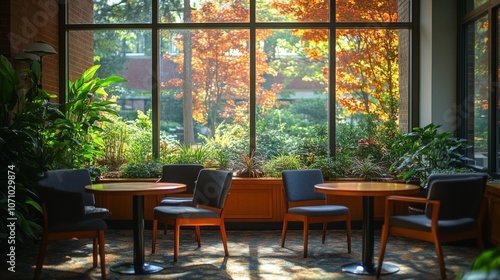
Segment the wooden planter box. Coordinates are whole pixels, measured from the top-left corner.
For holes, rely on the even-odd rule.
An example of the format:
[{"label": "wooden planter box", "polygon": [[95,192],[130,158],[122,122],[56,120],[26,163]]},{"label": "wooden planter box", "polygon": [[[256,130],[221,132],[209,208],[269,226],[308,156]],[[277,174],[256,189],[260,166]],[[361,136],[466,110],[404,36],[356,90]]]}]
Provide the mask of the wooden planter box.
[{"label": "wooden planter box", "polygon": [[[282,189],[282,180],[275,178],[241,178],[235,177],[233,179],[228,200],[226,204],[226,221],[231,222],[282,222],[285,213]],[[109,218],[111,220],[132,220],[132,197],[124,195],[123,196],[117,195],[110,196],[104,195],[96,195],[96,206],[108,208],[112,214]],[[352,221],[362,221],[362,197],[338,196],[328,196],[328,203],[333,204],[344,205],[350,208]],[[153,209],[162,198],[158,196],[145,196],[145,220],[152,220],[153,214]],[[382,219],[384,215],[385,197],[375,197],[375,219]],[[408,205],[400,203],[395,210],[398,213],[408,213]],[[99,183],[115,182],[118,180],[106,180]],[[146,180],[138,181],[155,181],[156,179]],[[134,181],[132,180],[121,180],[124,181]]]}]

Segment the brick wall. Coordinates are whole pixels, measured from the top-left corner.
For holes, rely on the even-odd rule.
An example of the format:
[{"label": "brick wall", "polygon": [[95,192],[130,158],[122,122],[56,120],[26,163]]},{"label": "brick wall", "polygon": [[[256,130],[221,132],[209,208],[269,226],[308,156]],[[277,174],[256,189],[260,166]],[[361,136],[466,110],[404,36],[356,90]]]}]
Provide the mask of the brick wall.
[{"label": "brick wall", "polygon": [[[10,0],[10,6],[8,18],[10,18],[10,29],[7,36],[10,46],[10,57],[20,53],[31,43],[35,41],[43,41],[53,46],[56,51],[58,51],[58,32],[59,28],[58,23],[58,2],[54,0]],[[59,88],[59,70],[58,68],[59,54],[44,56],[42,60],[43,64],[42,81],[43,88],[52,93],[57,93]],[[16,67],[27,67],[17,62],[13,62]]]},{"label": "brick wall", "polygon": [[[69,51],[68,55],[69,65],[69,72],[70,80],[73,81],[79,77],[80,77],[83,72],[93,65],[94,49],[94,40],[93,31],[70,31],[68,41]],[[93,23],[93,0],[84,0],[80,1],[68,1],[68,23],[73,24]]]},{"label": "brick wall", "polygon": [[[29,67],[28,64],[11,59],[18,54],[23,52],[26,47],[31,43],[35,41],[43,41],[51,45],[59,54],[59,30],[58,17],[59,5],[57,0],[2,0],[0,11],[0,51],[2,55],[10,58],[15,68],[18,69]],[[70,34],[70,52],[69,56],[70,66],[70,79],[73,80],[78,77],[88,68],[93,65],[93,33],[86,31],[76,31]],[[59,79],[60,75],[59,66],[60,55],[56,54],[43,56],[42,63],[43,70],[42,81],[43,88],[49,92],[55,94],[59,94]],[[93,20],[93,0],[80,0],[78,1],[69,1],[68,12],[73,18],[72,23],[91,23]]]}]

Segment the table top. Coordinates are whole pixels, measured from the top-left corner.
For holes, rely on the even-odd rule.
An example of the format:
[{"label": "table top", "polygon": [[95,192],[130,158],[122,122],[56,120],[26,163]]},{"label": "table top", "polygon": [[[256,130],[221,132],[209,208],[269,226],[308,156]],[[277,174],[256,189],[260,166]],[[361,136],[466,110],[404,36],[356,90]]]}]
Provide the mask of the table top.
[{"label": "table top", "polygon": [[416,185],[402,183],[390,182],[359,181],[354,182],[350,181],[351,182],[336,182],[324,183],[315,185],[315,191],[327,194],[350,196],[377,196],[400,195],[410,195],[417,194],[420,190],[420,186]]},{"label": "table top", "polygon": [[117,194],[140,195],[145,195],[166,194],[182,192],[186,190],[186,185],[178,183],[169,183],[163,182],[159,183],[155,182],[118,182],[114,183],[94,184],[85,186],[86,191],[89,192],[103,194]]}]

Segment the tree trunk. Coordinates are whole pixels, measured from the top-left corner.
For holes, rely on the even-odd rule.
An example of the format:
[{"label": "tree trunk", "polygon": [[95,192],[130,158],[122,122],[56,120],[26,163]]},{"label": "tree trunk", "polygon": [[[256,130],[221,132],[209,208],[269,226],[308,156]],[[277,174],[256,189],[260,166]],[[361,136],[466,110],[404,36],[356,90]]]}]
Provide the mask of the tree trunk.
[{"label": "tree trunk", "polygon": [[[191,31],[186,30],[183,39],[183,43],[184,47],[183,50],[184,54],[183,85],[183,114],[184,136],[184,143],[189,146],[194,144],[194,135],[193,112],[192,82],[191,78],[192,76],[192,60],[191,37]],[[191,22],[190,13],[190,0],[184,0],[184,22]]]}]

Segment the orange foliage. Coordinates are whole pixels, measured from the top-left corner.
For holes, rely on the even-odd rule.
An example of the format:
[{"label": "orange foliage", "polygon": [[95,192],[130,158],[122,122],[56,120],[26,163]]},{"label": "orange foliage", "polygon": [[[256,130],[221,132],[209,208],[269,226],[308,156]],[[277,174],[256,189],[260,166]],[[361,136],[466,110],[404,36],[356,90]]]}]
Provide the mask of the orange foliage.
[{"label": "orange foliage", "polygon": [[[213,133],[219,119],[223,119],[247,124],[249,116],[250,76],[250,64],[249,31],[240,29],[204,29],[191,31],[192,64],[193,103],[193,116],[196,121],[208,125]],[[192,22],[237,22],[248,21],[249,11],[238,0],[221,6],[216,3],[206,3],[198,10],[192,11]],[[275,71],[266,64],[266,54],[260,49],[256,49],[257,104],[263,106],[273,106],[276,94],[281,89],[276,84],[269,92],[259,85],[264,82],[263,74],[276,75]],[[178,64],[177,71],[182,74],[184,59],[182,53],[172,58]],[[168,82],[172,85],[181,85],[183,81],[179,79]],[[177,40],[179,49],[183,50],[182,40]],[[268,36],[270,32],[261,32],[259,36]]]},{"label": "orange foliage", "polygon": [[[339,104],[350,113],[376,113],[382,120],[397,119],[399,112],[399,35],[397,30],[386,29],[382,28],[364,29],[337,29],[336,40],[336,98]],[[336,20],[343,22],[398,22],[398,0],[336,0]],[[300,22],[323,22],[328,21],[329,11],[328,0],[291,0],[286,3],[273,3],[274,8]],[[312,47],[303,49],[310,59],[329,58],[327,44],[329,37],[328,31],[323,29],[296,29],[293,34],[298,36],[305,41],[313,42]],[[326,82],[329,74],[328,63],[322,70]]]}]

